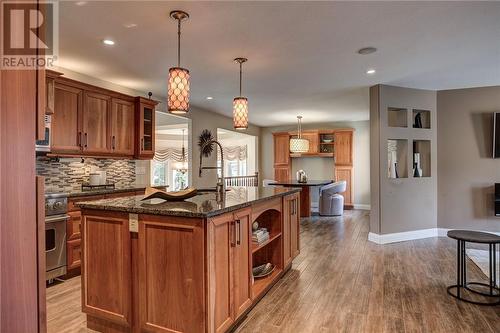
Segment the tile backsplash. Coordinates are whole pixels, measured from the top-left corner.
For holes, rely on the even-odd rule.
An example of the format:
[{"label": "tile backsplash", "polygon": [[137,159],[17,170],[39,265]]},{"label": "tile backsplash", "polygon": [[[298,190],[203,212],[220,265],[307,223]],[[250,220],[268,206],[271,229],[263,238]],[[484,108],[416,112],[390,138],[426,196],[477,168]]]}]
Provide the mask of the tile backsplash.
[{"label": "tile backsplash", "polygon": [[130,160],[97,159],[89,158],[85,158],[83,162],[80,158],[62,158],[58,160],[45,157],[38,157],[36,161],[36,171],[38,175],[45,177],[45,182],[46,192],[63,192],[80,190],[83,182],[88,182],[91,169],[105,170],[107,174],[107,181],[115,184],[117,188],[127,187],[136,184],[136,160]]}]

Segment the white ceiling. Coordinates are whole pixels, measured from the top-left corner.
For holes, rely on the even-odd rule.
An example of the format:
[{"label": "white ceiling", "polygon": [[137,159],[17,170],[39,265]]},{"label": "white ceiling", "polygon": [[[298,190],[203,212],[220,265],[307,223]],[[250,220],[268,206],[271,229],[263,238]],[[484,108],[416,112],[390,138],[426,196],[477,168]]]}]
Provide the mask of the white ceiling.
[{"label": "white ceiling", "polygon": [[[176,64],[176,23],[167,16],[172,9],[187,10],[192,17],[183,24],[181,65],[189,69],[192,75],[191,104],[230,116],[233,97],[238,94],[238,66],[231,60],[241,55],[250,59],[243,67],[243,94],[249,98],[251,123],[262,126],[294,124],[296,115],[303,114],[305,123],[368,119],[368,86],[380,83],[435,90],[500,84],[500,2],[248,2],[88,1],[83,7],[71,2],[60,2],[60,66],[141,91],[151,91],[157,96],[165,96],[168,68]],[[355,52],[364,46],[376,46],[379,52],[362,57]],[[101,43],[102,38],[112,38],[117,44],[109,48]],[[375,68],[378,72],[371,77],[365,73],[368,68]],[[123,26],[131,23],[137,24],[133,29]],[[207,96],[215,97],[212,101],[206,100]]]}]

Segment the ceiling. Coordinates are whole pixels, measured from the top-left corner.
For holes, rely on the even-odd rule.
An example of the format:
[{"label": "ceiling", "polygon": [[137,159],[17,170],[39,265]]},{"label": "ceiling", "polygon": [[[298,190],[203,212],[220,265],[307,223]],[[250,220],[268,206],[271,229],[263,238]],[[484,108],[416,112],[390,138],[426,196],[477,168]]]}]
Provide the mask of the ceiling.
[{"label": "ceiling", "polygon": [[[141,91],[152,91],[156,96],[165,97],[168,68],[176,65],[176,23],[167,16],[171,10],[180,9],[189,12],[191,18],[183,24],[181,65],[191,71],[191,104],[231,116],[232,98],[238,94],[238,66],[231,59],[243,56],[250,59],[243,67],[243,94],[249,98],[250,122],[262,126],[293,124],[298,113],[304,116],[304,123],[359,120],[368,120],[368,86],[380,83],[435,90],[492,85],[500,85],[500,2],[494,2],[246,2],[90,1],[77,3],[64,1],[60,3],[59,41],[60,49],[59,66]],[[364,56],[357,54],[356,50],[367,46],[377,47],[379,52]],[[105,37],[116,41],[115,46],[105,46],[101,42]],[[366,69],[376,68],[376,75],[366,75]]]}]

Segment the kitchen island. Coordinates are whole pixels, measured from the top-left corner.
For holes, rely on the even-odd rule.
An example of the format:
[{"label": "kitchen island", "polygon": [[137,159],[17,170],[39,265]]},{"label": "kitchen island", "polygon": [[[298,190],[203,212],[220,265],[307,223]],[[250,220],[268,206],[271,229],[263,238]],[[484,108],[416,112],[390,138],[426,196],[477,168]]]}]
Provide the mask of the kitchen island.
[{"label": "kitchen island", "polygon": [[[299,254],[299,188],[281,188],[235,187],[228,190],[222,199],[215,193],[202,193],[190,199],[179,202],[167,202],[156,199],[142,201],[142,196],[109,199],[79,203],[83,216],[82,239],[82,307],[87,316],[87,326],[98,332],[225,332],[231,330],[280,278],[291,266],[293,258]],[[255,221],[269,232],[269,239],[259,244],[252,242],[252,225]],[[270,262],[275,268],[268,276],[254,279],[251,268]]]}]

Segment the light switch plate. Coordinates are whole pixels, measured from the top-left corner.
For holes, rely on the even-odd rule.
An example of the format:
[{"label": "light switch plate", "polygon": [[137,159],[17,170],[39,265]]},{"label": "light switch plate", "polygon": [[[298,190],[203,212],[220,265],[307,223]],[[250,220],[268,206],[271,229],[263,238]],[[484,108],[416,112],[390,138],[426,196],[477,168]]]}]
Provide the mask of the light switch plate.
[{"label": "light switch plate", "polygon": [[132,232],[138,233],[139,224],[138,219],[138,214],[129,214],[129,231]]}]

